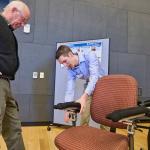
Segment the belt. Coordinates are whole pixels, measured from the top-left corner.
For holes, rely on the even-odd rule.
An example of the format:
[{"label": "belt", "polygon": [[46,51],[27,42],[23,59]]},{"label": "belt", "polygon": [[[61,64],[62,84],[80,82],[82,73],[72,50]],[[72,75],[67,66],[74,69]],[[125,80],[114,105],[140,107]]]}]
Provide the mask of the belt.
[{"label": "belt", "polygon": [[8,81],[9,81],[9,78],[6,76],[1,74],[1,71],[0,74],[0,79],[2,79]]}]

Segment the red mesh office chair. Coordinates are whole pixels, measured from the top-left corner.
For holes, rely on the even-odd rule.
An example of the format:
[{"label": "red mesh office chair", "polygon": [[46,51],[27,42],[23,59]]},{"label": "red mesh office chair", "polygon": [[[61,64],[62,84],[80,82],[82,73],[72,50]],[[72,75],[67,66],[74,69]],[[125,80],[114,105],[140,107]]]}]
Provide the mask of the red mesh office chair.
[{"label": "red mesh office chair", "polygon": [[129,137],[127,136],[115,133],[115,128],[125,128],[128,126],[120,122],[114,122],[106,118],[106,116],[116,110],[134,107],[137,105],[137,84],[136,80],[132,77],[128,75],[109,75],[104,77],[103,77],[97,82],[94,93],[93,92],[93,97],[91,105],[91,116],[94,121],[101,124],[111,127],[111,131],[114,131],[114,133],[112,132],[106,131],[92,127],[86,126],[82,126],[72,127],[64,131],[57,136],[55,140],[55,145],[61,150],[123,150],[134,149],[134,146],[132,134],[131,135],[131,142],[129,142]]}]

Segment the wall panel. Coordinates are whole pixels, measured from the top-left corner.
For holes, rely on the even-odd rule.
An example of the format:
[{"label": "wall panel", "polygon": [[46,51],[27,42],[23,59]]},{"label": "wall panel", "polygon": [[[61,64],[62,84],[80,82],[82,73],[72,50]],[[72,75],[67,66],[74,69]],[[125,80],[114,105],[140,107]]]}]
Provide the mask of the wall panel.
[{"label": "wall panel", "polygon": [[106,25],[104,13],[104,9],[103,7],[99,8],[94,6],[89,5],[89,3],[77,1],[75,1],[74,12],[73,29],[73,39],[74,41],[79,40],[93,39],[102,38],[106,37]]}]

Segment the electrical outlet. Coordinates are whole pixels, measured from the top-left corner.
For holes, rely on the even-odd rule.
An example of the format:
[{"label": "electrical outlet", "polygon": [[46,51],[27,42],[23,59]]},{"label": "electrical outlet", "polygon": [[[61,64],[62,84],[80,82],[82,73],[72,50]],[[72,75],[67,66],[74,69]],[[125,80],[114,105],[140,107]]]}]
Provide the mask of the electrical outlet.
[{"label": "electrical outlet", "polygon": [[23,29],[24,33],[30,33],[30,24],[26,24],[26,26],[25,24]]},{"label": "electrical outlet", "polygon": [[40,78],[44,78],[44,72],[40,72]]},{"label": "electrical outlet", "polygon": [[38,72],[33,72],[33,79],[37,79],[38,77]]}]

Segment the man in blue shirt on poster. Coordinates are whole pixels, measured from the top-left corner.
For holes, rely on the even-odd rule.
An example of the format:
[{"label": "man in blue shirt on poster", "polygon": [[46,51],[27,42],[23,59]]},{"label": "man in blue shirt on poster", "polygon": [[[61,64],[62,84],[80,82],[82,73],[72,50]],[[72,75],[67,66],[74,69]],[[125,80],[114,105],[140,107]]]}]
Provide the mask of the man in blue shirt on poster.
[{"label": "man in blue shirt on poster", "polygon": [[[81,118],[80,125],[87,125],[89,124],[90,114],[90,110],[91,96],[95,88],[95,86],[99,78],[101,78],[104,74],[104,72],[101,67],[97,56],[96,55],[95,51],[91,51],[87,53],[81,52],[77,53],[73,53],[69,47],[65,45],[61,45],[58,49],[56,53],[56,58],[60,64],[64,65],[67,69],[68,73],[68,76],[67,87],[65,95],[65,102],[70,102],[74,100],[75,84],[76,79],[82,79],[86,81],[86,82],[83,94],[81,96],[77,101],[78,102],[81,104],[80,115],[81,113]],[[67,112],[65,112],[64,121],[67,122],[69,121],[69,113]]]}]

